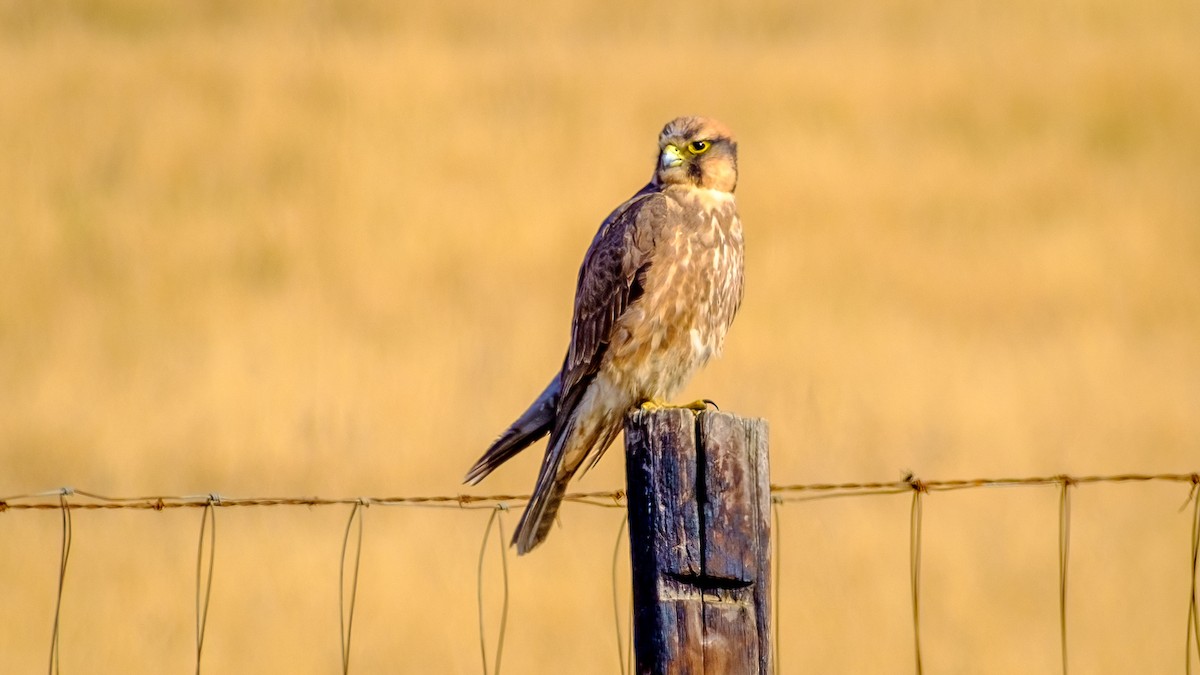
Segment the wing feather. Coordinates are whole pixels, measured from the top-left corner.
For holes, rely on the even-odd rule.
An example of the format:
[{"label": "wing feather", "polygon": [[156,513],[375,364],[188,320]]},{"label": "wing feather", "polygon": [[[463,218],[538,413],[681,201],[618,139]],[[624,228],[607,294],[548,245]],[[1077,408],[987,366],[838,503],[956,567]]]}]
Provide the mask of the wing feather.
[{"label": "wing feather", "polygon": [[657,234],[673,206],[673,202],[653,186],[648,186],[608,216],[597,233],[582,263],[578,279],[570,343],[562,374],[563,391],[568,392],[597,372],[617,320],[641,294],[646,271],[653,262],[652,255]]}]

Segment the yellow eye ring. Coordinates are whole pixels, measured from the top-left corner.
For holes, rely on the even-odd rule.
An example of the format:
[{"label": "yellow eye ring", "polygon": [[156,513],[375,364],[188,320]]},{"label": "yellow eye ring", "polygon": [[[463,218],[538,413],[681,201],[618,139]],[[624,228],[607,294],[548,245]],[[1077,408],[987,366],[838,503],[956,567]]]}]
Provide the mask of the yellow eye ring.
[{"label": "yellow eye ring", "polygon": [[696,155],[702,154],[710,149],[712,145],[710,141],[702,140],[694,141],[688,144],[688,148],[690,152]]}]

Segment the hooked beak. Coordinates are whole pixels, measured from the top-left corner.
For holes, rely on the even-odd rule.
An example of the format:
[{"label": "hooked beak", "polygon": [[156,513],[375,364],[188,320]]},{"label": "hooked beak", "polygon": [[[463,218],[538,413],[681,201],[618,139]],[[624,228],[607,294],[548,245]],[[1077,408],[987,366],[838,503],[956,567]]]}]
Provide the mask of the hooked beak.
[{"label": "hooked beak", "polygon": [[677,167],[683,163],[683,157],[679,148],[671,143],[664,148],[660,157],[660,167],[664,169],[668,168]]}]

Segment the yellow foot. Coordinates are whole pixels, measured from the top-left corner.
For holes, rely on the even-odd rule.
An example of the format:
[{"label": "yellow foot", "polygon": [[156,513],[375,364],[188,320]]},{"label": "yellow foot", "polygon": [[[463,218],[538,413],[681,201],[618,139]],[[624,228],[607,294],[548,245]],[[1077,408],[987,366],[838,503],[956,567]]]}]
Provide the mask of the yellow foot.
[{"label": "yellow foot", "polygon": [[639,408],[644,411],[648,411],[663,408],[667,408],[671,407],[669,403],[661,399],[648,399],[640,404]]},{"label": "yellow foot", "polygon": [[710,405],[719,412],[719,408],[716,403],[708,399],[701,399],[681,405],[672,405],[667,402],[660,399],[650,399],[641,403],[639,407],[641,410],[646,411],[667,408],[673,408],[688,409],[697,412],[703,412],[707,410]]}]

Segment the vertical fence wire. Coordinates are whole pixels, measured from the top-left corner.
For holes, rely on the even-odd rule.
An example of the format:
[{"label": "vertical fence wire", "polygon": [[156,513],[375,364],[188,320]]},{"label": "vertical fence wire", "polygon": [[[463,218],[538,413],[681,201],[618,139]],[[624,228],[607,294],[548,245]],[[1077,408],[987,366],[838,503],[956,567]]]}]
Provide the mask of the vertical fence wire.
[{"label": "vertical fence wire", "polygon": [[1061,665],[1063,675],[1067,675],[1068,671],[1067,597],[1068,568],[1070,536],[1070,489],[1072,482],[1069,477],[1064,476],[1061,480],[1061,487],[1059,505],[1059,540],[1058,544],[1059,562],[1059,605]]},{"label": "vertical fence wire", "polygon": [[[211,495],[203,507],[197,553],[195,609],[196,627],[196,646],[195,671],[196,675],[201,674],[201,664],[212,585],[215,557],[216,528],[215,513],[215,505],[219,503],[219,497]],[[204,554],[207,533],[208,549],[207,573],[205,573]]]},{"label": "vertical fence wire", "polygon": [[782,669],[781,662],[781,648],[782,642],[780,638],[781,630],[780,626],[782,549],[782,531],[780,525],[780,507],[781,501],[777,496],[773,496],[771,506],[773,523],[771,541],[773,548],[774,569],[771,576],[772,590],[772,615],[773,624],[772,669],[773,675],[779,675]]},{"label": "vertical fence wire", "polygon": [[626,671],[629,675],[633,675],[635,667],[635,654],[633,640],[633,632],[634,610],[631,596],[629,606],[627,613],[626,654]]},{"label": "vertical fence wire", "polygon": [[498,543],[502,568],[503,590],[501,616],[495,658],[494,674],[499,675],[505,635],[509,600],[509,590],[507,560],[507,550],[501,512],[507,511],[507,506],[501,502],[493,508],[482,538],[477,575],[477,592],[480,650],[482,667],[484,675],[489,675],[488,660],[485,633],[485,619],[483,591],[483,571],[486,549],[490,533],[495,528],[498,532]]},{"label": "vertical fence wire", "polygon": [[[365,499],[359,499],[353,506],[345,530],[341,553],[339,573],[339,618],[343,675],[349,672],[352,633],[363,541],[363,527]],[[357,534],[348,611],[345,600],[345,587],[346,555],[348,548],[351,530],[357,521]]]},{"label": "vertical fence wire", "polygon": [[611,565],[611,579],[613,610],[617,650],[617,656],[621,675],[627,675],[625,643],[623,639],[624,634],[620,609],[618,586],[618,566],[620,547],[628,522],[627,513],[622,519],[616,537],[613,550]]},{"label": "vertical fence wire", "polygon": [[923,671],[920,636],[920,612],[919,608],[920,590],[921,542],[923,513],[922,496],[926,487],[918,481],[910,479],[913,495],[910,516],[910,581],[914,645],[915,671],[918,675],[922,675]]},{"label": "vertical fence wire", "polygon": [[50,650],[48,672],[52,675],[59,673],[60,665],[60,656],[59,649],[60,643],[61,607],[66,575],[71,549],[73,534],[73,524],[67,497],[72,492],[70,488],[63,488],[59,493],[59,502],[62,516],[62,536],[60,548],[60,561],[55,609]]},{"label": "vertical fence wire", "polygon": [[505,639],[509,600],[508,572],[507,561],[507,539],[504,528],[503,517],[503,512],[507,510],[506,505],[498,505],[497,527],[498,535],[497,542],[500,553],[504,583],[504,590],[500,624],[496,649],[495,670],[495,675],[500,675],[501,660]]},{"label": "vertical fence wire", "polygon": [[1185,671],[1188,675],[1192,673],[1192,654],[1193,640],[1197,656],[1200,659],[1200,610],[1198,610],[1197,585],[1198,558],[1200,560],[1200,491],[1200,474],[1193,474],[1193,483],[1189,496],[1193,503],[1193,510],[1191,530],[1191,568],[1190,591],[1187,636],[1185,644]]}]

